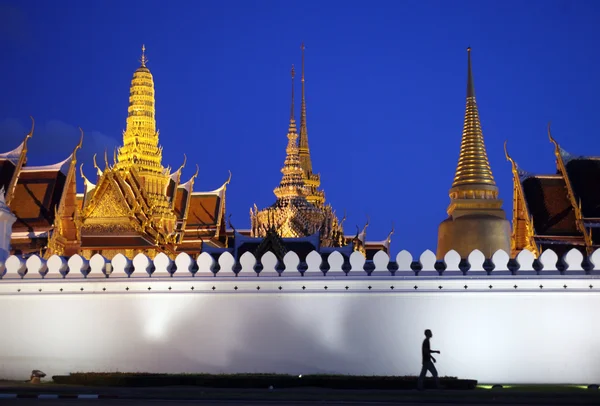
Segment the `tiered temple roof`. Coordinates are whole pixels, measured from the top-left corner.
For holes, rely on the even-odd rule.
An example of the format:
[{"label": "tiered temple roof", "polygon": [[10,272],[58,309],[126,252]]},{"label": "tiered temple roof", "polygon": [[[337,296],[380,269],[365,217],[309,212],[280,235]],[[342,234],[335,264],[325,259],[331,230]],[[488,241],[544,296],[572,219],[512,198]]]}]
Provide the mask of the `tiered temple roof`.
[{"label": "tiered temple roof", "polygon": [[11,243],[11,249],[15,252],[26,254],[35,253],[43,253],[52,245],[60,241],[53,235],[57,229],[68,235],[75,231],[65,221],[65,217],[71,216],[75,207],[75,175],[76,153],[81,146],[82,139],[70,156],[64,160],[55,164],[43,166],[27,166],[27,144],[34,132],[33,124],[31,129],[22,143],[14,150],[0,155],[0,188],[6,189],[6,203],[17,218],[12,228]]},{"label": "tiered temple roof", "polygon": [[600,226],[600,193],[597,186],[600,182],[600,156],[574,156],[563,149],[553,137],[548,126],[548,133],[551,143],[554,144],[557,169],[556,174],[532,174],[522,170],[506,151],[507,160],[511,161],[513,176],[513,230],[511,248],[513,254],[525,248],[539,255],[546,249],[553,249],[559,256],[574,248],[587,255],[600,246],[600,237],[595,230]]},{"label": "tiered temple roof", "polygon": [[106,165],[104,171],[97,168],[98,179],[95,185],[85,179],[86,189],[82,197],[80,223],[82,250],[88,257],[99,251],[110,257],[119,252],[115,247],[132,254],[140,252],[152,256],[161,251],[173,256],[180,252],[199,253],[203,245],[223,246],[226,240],[224,219],[225,209],[225,193],[229,180],[218,189],[211,192],[193,192],[197,171],[186,183],[180,183],[181,174],[186,162],[173,174],[170,167],[166,168],[162,165],[162,148],[158,143],[159,133],[156,128],[154,86],[152,74],[146,65],[147,61],[143,47],[141,65],[134,73],[131,83],[127,123],[123,136],[123,143],[112,166],[105,160]]},{"label": "tiered temple roof", "polygon": [[53,254],[66,255],[81,254],[88,257],[98,252],[110,258],[119,252],[131,256],[141,252],[151,256],[164,252],[173,256],[180,252],[198,254],[203,246],[224,247],[227,238],[224,220],[226,190],[229,180],[216,190],[208,192],[194,192],[194,184],[198,171],[185,183],[180,183],[181,173],[185,163],[175,172],[162,166],[162,148],[158,144],[158,133],[156,129],[154,87],[153,77],[146,65],[147,61],[143,47],[141,65],[134,73],[131,85],[126,129],[123,134],[123,143],[111,166],[105,153],[105,169],[100,169],[94,160],[97,180],[93,184],[80,169],[84,182],[84,193],[76,193],[76,152],[82,145],[83,137],[70,156],[57,164],[45,166],[26,166],[28,140],[33,134],[33,128],[20,146],[9,152],[0,154],[0,187],[5,187],[7,204],[17,217],[11,240],[12,250],[26,254],[41,253],[47,257]]}]

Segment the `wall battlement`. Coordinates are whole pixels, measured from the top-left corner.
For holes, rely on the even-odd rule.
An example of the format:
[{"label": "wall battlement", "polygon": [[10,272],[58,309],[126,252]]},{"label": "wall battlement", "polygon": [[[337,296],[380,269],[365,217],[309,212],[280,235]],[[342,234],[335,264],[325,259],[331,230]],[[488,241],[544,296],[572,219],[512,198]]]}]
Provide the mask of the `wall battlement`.
[{"label": "wall battlement", "polygon": [[424,251],[416,261],[408,251],[400,251],[393,260],[383,251],[378,252],[372,261],[366,261],[362,254],[355,252],[347,258],[337,251],[324,258],[316,251],[311,252],[303,263],[295,252],[287,252],[281,264],[272,252],[268,252],[258,259],[251,253],[243,254],[238,263],[227,251],[216,258],[204,252],[195,260],[185,253],[179,254],[174,261],[164,254],[157,255],[153,260],[142,254],[129,259],[120,253],[110,261],[97,253],[89,260],[77,255],[67,258],[55,255],[46,260],[35,255],[27,258],[11,255],[4,261],[0,260],[0,282],[17,279],[50,279],[145,278],[235,278],[254,277],[267,278],[290,277],[312,279],[392,277],[397,278],[415,277],[424,279],[438,277],[516,277],[525,276],[580,277],[585,278],[600,276],[600,248],[586,259],[579,251],[572,249],[560,259],[552,250],[545,250],[537,260],[531,252],[523,250],[512,260],[506,252],[499,250],[488,260],[479,250],[475,250],[463,261],[455,250],[446,254],[443,261],[437,261],[434,253],[430,250]]},{"label": "wall battlement", "polygon": [[252,254],[243,254],[238,264],[229,253],[215,258],[205,253],[194,259],[183,253],[173,261],[163,254],[151,260],[142,254],[130,259],[118,254],[110,261],[98,254],[88,261],[80,256],[40,258],[11,256],[0,262],[0,325],[6,326],[0,351],[0,379],[25,379],[33,368],[53,375],[80,371],[99,372],[117,371],[167,373],[280,373],[301,374],[416,375],[421,367],[420,350],[424,328],[434,331],[434,347],[442,352],[436,365],[441,374],[476,379],[483,383],[554,383],[587,384],[600,382],[598,336],[600,329],[594,321],[600,302],[600,251],[585,259],[579,251],[571,251],[562,258],[547,250],[537,260],[528,250],[511,259],[506,252],[497,252],[489,261],[477,250],[463,261],[455,251],[447,254],[443,263],[436,261],[434,253],[428,250],[415,259],[404,250],[392,260],[382,251],[370,262],[357,252],[346,258],[335,252],[325,258],[313,251],[302,264],[297,254],[289,252],[280,265],[271,252],[257,260]]}]

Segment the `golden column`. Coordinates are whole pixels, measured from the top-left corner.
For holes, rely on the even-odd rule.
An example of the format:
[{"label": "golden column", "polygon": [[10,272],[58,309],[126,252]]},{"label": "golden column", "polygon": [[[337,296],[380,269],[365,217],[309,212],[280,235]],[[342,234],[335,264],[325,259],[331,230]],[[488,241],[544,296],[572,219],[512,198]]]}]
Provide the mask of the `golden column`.
[{"label": "golden column", "polygon": [[439,225],[438,235],[437,258],[442,259],[447,252],[454,249],[465,259],[475,249],[482,251],[487,258],[491,257],[497,250],[502,249],[510,254],[510,224],[502,207],[502,201],[498,197],[498,188],[495,183],[487,156],[475,95],[471,63],[471,48],[468,48],[468,67],[466,108],[459,159],[453,183],[449,193],[451,201],[447,211],[449,217]]}]

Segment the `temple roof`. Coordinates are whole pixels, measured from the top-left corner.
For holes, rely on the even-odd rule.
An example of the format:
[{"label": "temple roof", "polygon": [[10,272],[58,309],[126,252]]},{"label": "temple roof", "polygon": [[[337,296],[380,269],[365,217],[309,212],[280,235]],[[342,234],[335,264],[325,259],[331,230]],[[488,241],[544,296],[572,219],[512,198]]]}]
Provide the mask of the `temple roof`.
[{"label": "temple roof", "polygon": [[[218,225],[219,220],[223,214],[223,206],[225,198],[226,184],[221,187],[213,191],[205,192],[192,192],[188,211],[186,227],[187,230],[194,229],[212,228]],[[178,188],[178,193],[181,193],[181,199],[183,199],[183,195],[185,188]],[[181,212],[183,206],[179,206],[178,210]]]},{"label": "temple roof", "polygon": [[22,172],[37,172],[35,173],[44,172],[62,172],[65,176],[68,172],[71,163],[72,157],[72,153],[64,160],[60,162],[54,164],[42,166],[26,166],[22,168]]},{"label": "temple roof", "polygon": [[0,187],[4,187],[5,190],[7,190],[15,171],[16,166],[10,160],[6,159],[0,159]]},{"label": "temple roof", "polygon": [[581,203],[582,217],[589,218],[600,219],[600,158],[596,157],[577,157],[565,161],[565,166],[576,201]]},{"label": "temple roof", "polygon": [[575,213],[568,196],[565,180],[559,175],[531,175],[522,180],[523,191],[529,212],[533,219],[535,235],[564,236],[581,236],[581,233],[577,230]]},{"label": "temple roof", "polygon": [[14,195],[11,206],[13,213],[17,216],[17,220],[13,227],[13,231],[34,231],[47,230],[51,228],[54,222],[55,209],[59,203],[65,188],[66,177],[59,167],[54,170],[49,170],[33,171],[30,167],[28,171],[22,171],[15,189]]},{"label": "temple roof", "polygon": [[11,162],[16,166],[22,152],[24,146],[24,142],[22,142],[18,147],[11,151],[6,152],[4,153],[0,153],[0,161],[5,160],[7,160]]}]

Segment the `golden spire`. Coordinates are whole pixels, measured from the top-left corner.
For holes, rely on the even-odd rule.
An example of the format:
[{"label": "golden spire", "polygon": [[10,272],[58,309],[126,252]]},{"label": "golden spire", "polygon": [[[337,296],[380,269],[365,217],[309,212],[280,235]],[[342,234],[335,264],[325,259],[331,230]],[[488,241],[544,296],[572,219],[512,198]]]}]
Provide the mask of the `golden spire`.
[{"label": "golden spire", "polygon": [[158,145],[158,133],[156,129],[155,110],[155,94],[153,78],[151,72],[146,66],[148,60],[145,53],[146,47],[142,46],[141,66],[134,72],[131,84],[126,129],[123,135],[123,146],[119,149],[117,167],[122,168],[134,166],[141,173],[161,174],[163,170],[162,163],[162,151]]},{"label": "golden spire", "polygon": [[451,199],[470,198],[496,199],[498,195],[498,189],[494,180],[486,152],[476,100],[473,80],[471,60],[471,47],[467,48],[468,56],[468,71],[467,84],[466,107],[460,154],[455,176],[450,193]]},{"label": "golden spire", "polygon": [[298,135],[296,129],[296,125],[294,117],[294,82],[295,72],[294,67],[292,64],[291,77],[292,88],[291,97],[291,111],[289,127],[287,136],[288,140],[288,144],[286,150],[287,153],[283,168],[281,170],[283,177],[278,187],[273,190],[278,200],[284,200],[288,201],[294,198],[305,196],[305,186],[303,178],[303,172],[300,163],[297,143]]},{"label": "golden spire", "polygon": [[145,67],[148,61],[145,55],[145,51],[146,49],[144,43],[142,46],[142,55],[140,60],[142,68],[143,67]]},{"label": "golden spire", "polygon": [[301,44],[302,56],[302,68],[301,73],[302,91],[301,108],[300,127],[299,150],[301,164],[306,178],[309,178],[312,173],[312,165],[308,140],[306,117],[305,81],[305,73],[304,52],[305,48],[304,43]]}]

